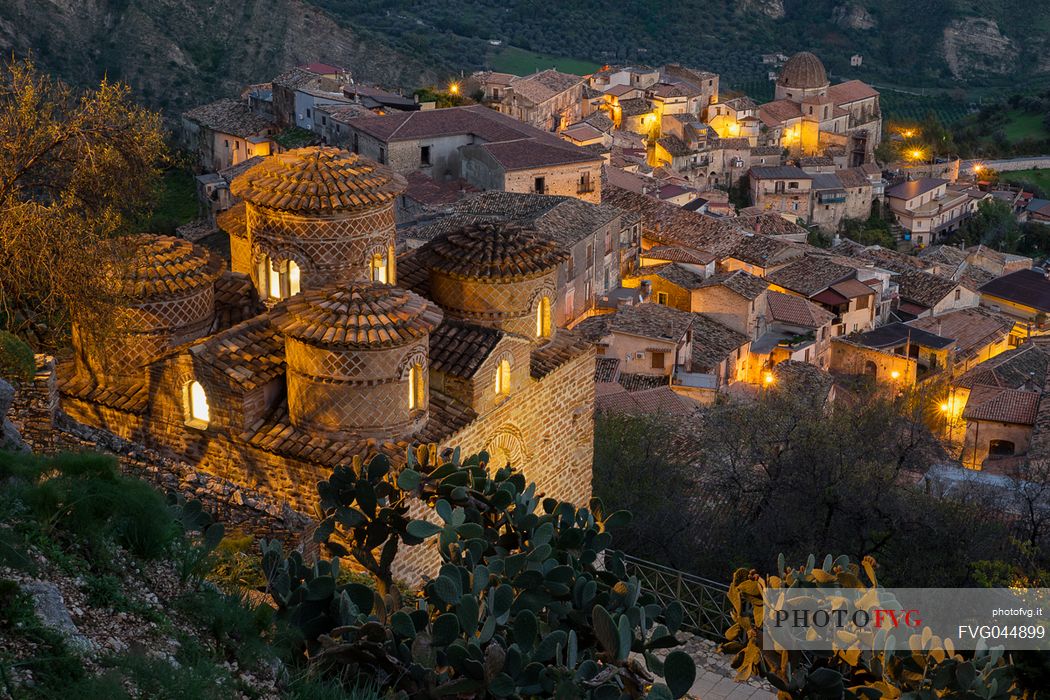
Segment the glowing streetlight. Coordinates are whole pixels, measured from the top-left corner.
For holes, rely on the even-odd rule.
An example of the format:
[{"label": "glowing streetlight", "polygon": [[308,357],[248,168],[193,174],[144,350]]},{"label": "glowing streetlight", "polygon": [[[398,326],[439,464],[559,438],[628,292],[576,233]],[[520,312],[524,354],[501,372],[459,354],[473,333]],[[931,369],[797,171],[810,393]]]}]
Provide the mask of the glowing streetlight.
[{"label": "glowing streetlight", "polygon": [[894,369],[891,373],[891,378],[895,380],[899,379],[900,377],[900,372]]},{"label": "glowing streetlight", "polygon": [[950,407],[948,403],[942,403],[940,406],[940,410],[944,413],[948,412]]},{"label": "glowing streetlight", "polygon": [[978,174],[979,174],[984,170],[984,166],[980,163],[977,163],[973,165],[973,171]]},{"label": "glowing streetlight", "polygon": [[901,132],[903,137],[907,138],[911,138],[915,135],[915,131],[911,129],[906,129]]},{"label": "glowing streetlight", "polygon": [[453,95],[458,95],[460,90],[459,84],[455,82],[450,82],[448,89],[449,93]]},{"label": "glowing streetlight", "polygon": [[766,372],[763,377],[763,381],[766,386],[772,385],[774,383],[775,379],[774,375],[770,372]]},{"label": "glowing streetlight", "polygon": [[918,149],[914,149],[909,152],[909,156],[914,160],[921,160],[924,158],[924,154],[922,150]]}]

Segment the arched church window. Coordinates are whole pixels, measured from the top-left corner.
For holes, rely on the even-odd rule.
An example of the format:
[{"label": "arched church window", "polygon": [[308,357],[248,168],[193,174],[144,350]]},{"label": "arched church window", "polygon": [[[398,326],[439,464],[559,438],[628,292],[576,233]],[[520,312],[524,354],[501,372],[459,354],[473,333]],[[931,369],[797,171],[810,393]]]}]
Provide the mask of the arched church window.
[{"label": "arched church window", "polygon": [[501,359],[497,367],[495,382],[495,391],[497,395],[504,396],[509,395],[511,382],[511,367],[508,359]]},{"label": "arched church window", "polygon": [[425,381],[422,365],[417,363],[412,365],[408,375],[409,383],[409,406],[410,410],[420,410],[424,407],[425,399]]},{"label": "arched church window", "polygon": [[381,253],[377,253],[372,256],[370,264],[370,277],[373,282],[382,283],[387,283],[389,280],[387,255]]},{"label": "arched church window", "polygon": [[293,296],[301,291],[301,274],[299,266],[293,261],[288,261],[288,292],[289,296]]},{"label": "arched church window", "polygon": [[551,335],[551,328],[552,324],[551,315],[551,306],[549,297],[543,295],[539,300],[536,310],[536,334],[538,338],[549,338]]},{"label": "arched church window", "polygon": [[190,381],[185,388],[184,402],[186,421],[187,426],[198,428],[206,428],[210,421],[210,409],[206,393],[202,385],[196,381]]}]

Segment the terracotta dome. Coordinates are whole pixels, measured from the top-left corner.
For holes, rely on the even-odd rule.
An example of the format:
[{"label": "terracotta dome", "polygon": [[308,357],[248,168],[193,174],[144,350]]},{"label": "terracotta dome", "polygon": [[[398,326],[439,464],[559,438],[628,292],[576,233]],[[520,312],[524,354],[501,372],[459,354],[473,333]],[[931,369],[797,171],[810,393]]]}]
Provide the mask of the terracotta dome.
[{"label": "terracotta dome", "polygon": [[211,286],[223,271],[226,264],[219,257],[206,249],[179,238],[150,234],[139,234],[120,239],[116,242],[119,254],[126,255],[127,263],[115,266],[113,273],[119,294],[132,299],[156,299],[182,295],[205,286]]},{"label": "terracotta dome", "polygon": [[784,66],[777,81],[777,85],[789,88],[810,89],[826,87],[829,83],[825,69],[821,61],[815,54],[808,52],[800,52],[791,57]]},{"label": "terracotta dome", "polygon": [[392,201],[405,188],[403,178],[384,166],[351,152],[331,147],[307,147],[271,156],[232,181],[231,190],[233,194],[254,205],[283,211],[303,213],[327,213],[372,206]]},{"label": "terracotta dome", "polygon": [[348,286],[307,291],[292,298],[286,303],[284,318],[278,322],[283,332],[292,337],[315,344],[344,347],[376,347],[401,345],[425,336],[440,324],[443,312],[436,305],[410,291],[389,285],[368,283],[356,283]]},{"label": "terracotta dome", "polygon": [[435,239],[429,244],[434,269],[454,277],[470,279],[501,279],[505,280],[526,279],[548,273],[568,257],[568,253],[551,240],[541,236],[535,231],[513,223],[479,222],[449,232]]}]

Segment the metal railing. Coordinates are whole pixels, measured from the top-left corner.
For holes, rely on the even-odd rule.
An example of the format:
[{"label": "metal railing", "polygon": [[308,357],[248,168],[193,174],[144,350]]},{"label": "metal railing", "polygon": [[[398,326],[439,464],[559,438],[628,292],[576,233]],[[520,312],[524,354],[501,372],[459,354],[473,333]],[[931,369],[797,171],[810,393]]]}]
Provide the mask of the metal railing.
[{"label": "metal railing", "polygon": [[727,597],[728,585],[624,554],[624,561],[628,575],[637,576],[643,590],[653,595],[664,606],[675,600],[681,603],[685,611],[683,628],[707,639],[718,642],[725,641],[724,633],[732,624],[729,601]]}]

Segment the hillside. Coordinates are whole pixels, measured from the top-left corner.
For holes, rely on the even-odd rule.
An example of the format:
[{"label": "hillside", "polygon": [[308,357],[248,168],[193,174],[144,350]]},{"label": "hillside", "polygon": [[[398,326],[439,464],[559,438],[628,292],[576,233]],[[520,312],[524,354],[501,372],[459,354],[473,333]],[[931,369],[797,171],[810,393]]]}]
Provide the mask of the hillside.
[{"label": "hillside", "polygon": [[290,66],[306,62],[321,61],[352,67],[355,77],[395,86],[415,86],[430,73],[423,59],[401,53],[373,36],[342,25],[323,11],[300,0],[248,0],[231,4],[188,0],[11,0],[0,4],[0,52],[22,55],[31,50],[40,66],[76,84],[89,84],[106,75],[128,81],[144,103],[168,109],[180,109],[238,91],[245,84],[265,81]]},{"label": "hillside", "polygon": [[[529,0],[509,0],[496,4],[482,0],[310,0],[341,17],[384,34],[398,46],[419,46],[421,37],[441,34],[432,50],[474,65],[484,65],[490,39],[525,49],[606,63],[677,61],[721,72],[739,87],[766,81],[761,53],[807,49],[819,52],[832,73],[907,86],[1007,86],[1013,78],[1029,79],[1033,72],[1050,79],[1050,4],[1006,0],[996,3],[979,3],[974,0],[686,0],[676,3],[631,0],[615,3],[587,0],[547,4],[540,13]],[[862,68],[850,68],[850,57],[858,52],[865,59]]]}]

